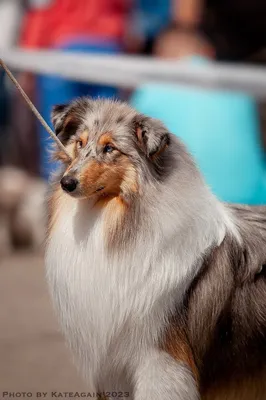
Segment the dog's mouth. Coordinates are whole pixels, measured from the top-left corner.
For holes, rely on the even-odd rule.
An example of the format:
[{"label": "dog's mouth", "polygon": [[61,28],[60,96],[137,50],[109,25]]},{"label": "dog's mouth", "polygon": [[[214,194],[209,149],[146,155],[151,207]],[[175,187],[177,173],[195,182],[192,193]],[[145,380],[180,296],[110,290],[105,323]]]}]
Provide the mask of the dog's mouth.
[{"label": "dog's mouth", "polygon": [[105,187],[104,186],[100,186],[100,187],[96,189],[95,193],[102,191]]},{"label": "dog's mouth", "polygon": [[89,193],[85,193],[79,185],[75,191],[69,192],[67,192],[68,195],[76,199],[83,199],[90,198],[98,194],[101,194],[105,188],[106,187],[102,185],[93,190]]}]

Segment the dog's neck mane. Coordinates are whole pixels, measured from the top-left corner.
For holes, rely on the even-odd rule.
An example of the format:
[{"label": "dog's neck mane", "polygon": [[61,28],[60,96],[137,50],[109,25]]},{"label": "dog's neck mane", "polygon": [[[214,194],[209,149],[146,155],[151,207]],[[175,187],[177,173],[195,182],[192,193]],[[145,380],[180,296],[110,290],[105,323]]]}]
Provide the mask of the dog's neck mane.
[{"label": "dog's neck mane", "polygon": [[[102,257],[107,257],[111,263],[112,256],[122,262],[123,257],[138,260],[142,253],[148,264],[151,259],[155,261],[166,248],[175,242],[175,249],[170,251],[175,258],[176,267],[173,272],[183,280],[186,276],[194,275],[201,264],[201,259],[211,247],[220,245],[226,234],[232,235],[238,238],[238,233],[229,210],[204,188],[202,195],[202,201],[198,200],[192,209],[189,199],[182,204],[176,205],[162,191],[157,199],[158,192],[143,198],[139,201],[128,203],[118,196],[96,204],[87,200],[77,200],[70,197],[57,188],[54,193],[56,206],[50,218],[53,222],[50,234],[50,241],[56,237],[59,242],[71,237],[73,252],[78,251],[80,245],[85,252],[87,245],[90,250],[93,241],[94,251],[100,251]],[[132,266],[127,261],[128,269]]]}]

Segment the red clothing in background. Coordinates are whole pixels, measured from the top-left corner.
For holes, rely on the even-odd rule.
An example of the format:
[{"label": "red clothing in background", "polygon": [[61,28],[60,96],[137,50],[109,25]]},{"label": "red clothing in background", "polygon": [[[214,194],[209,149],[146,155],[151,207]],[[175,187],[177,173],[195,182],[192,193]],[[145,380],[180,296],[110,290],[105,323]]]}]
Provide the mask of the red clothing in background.
[{"label": "red clothing in background", "polygon": [[59,45],[77,36],[84,37],[95,37],[102,39],[120,41],[124,32],[129,2],[128,0],[54,0],[47,5],[40,8],[33,8],[28,11],[24,21],[21,40],[21,45],[27,47],[47,48]]}]

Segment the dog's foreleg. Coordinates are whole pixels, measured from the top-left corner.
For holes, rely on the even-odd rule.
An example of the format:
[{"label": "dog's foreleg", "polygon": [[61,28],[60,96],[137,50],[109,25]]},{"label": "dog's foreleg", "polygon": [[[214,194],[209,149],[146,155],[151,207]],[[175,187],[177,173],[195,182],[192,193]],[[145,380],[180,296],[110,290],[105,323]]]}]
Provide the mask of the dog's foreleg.
[{"label": "dog's foreleg", "polygon": [[159,350],[155,351],[144,358],[144,359],[137,369],[135,376],[134,400],[199,400],[199,394],[196,382],[189,368],[183,363],[177,361],[165,352]]}]

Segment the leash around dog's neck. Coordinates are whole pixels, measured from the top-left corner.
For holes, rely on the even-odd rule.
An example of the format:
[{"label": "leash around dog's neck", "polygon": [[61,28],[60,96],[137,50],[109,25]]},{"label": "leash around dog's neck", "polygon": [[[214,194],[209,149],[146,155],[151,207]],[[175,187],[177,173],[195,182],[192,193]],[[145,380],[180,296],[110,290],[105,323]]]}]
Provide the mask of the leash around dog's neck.
[{"label": "leash around dog's neck", "polygon": [[20,93],[27,103],[29,107],[36,117],[47,131],[50,136],[56,143],[61,150],[65,153],[70,163],[72,161],[72,157],[61,141],[58,138],[51,128],[49,126],[41,115],[31,101],[20,85],[6,65],[3,61],[4,60],[0,59],[0,65],[5,71],[8,76]]}]

